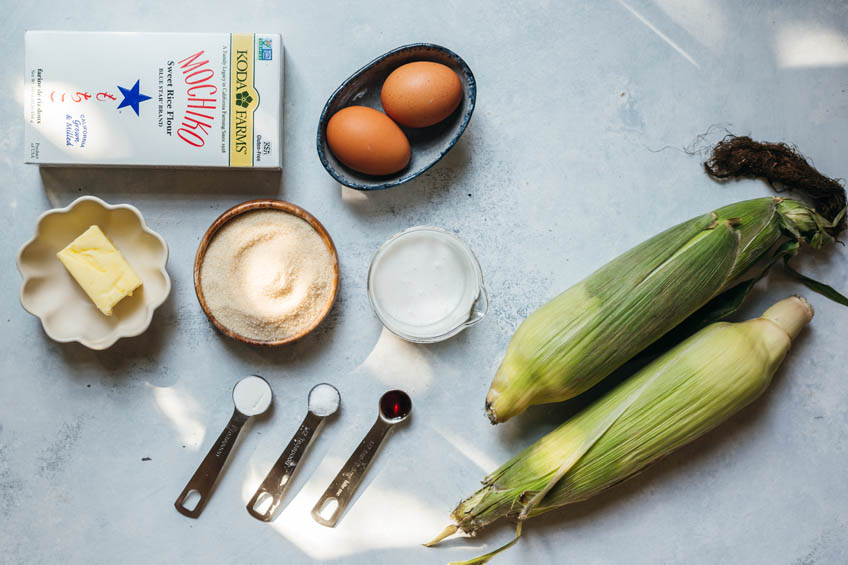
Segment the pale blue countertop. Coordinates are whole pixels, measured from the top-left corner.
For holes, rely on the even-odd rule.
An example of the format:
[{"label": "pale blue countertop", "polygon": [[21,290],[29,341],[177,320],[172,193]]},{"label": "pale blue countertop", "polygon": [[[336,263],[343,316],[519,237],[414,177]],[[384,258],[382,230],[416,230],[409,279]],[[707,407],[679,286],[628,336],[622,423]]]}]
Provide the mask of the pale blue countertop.
[{"label": "pale blue countertop", "polygon": [[[452,541],[435,550],[418,545],[442,529],[454,504],[473,491],[487,472],[561,421],[562,407],[540,407],[500,427],[492,428],[481,410],[491,376],[514,328],[530,311],[619,253],[669,225],[733,201],[771,193],[760,181],[716,184],[702,172],[701,158],[680,150],[715,142],[724,128],[760,139],[792,141],[827,175],[848,178],[848,5],[840,2],[736,2],[729,0],[610,0],[575,2],[346,2],[60,3],[3,3],[0,117],[1,221],[3,339],[0,343],[0,563],[306,563],[312,560],[359,564],[434,563],[475,556],[511,538],[511,525],[504,524],[473,540]],[[804,292],[817,314],[763,398],[727,424],[629,482],[595,499],[527,522],[524,540],[494,563],[701,563],[826,564],[848,562],[848,349],[848,310],[808,293],[777,271],[760,285],[741,313],[748,318],[789,293]],[[284,171],[280,173],[159,170],[40,169],[23,164],[23,34],[26,29],[193,31],[280,31],[286,46]],[[170,244],[173,291],[144,336],[123,340],[105,353],[54,343],[19,305],[15,255],[44,209],[65,205],[83,193],[135,205]],[[316,120],[327,97],[353,70],[391,48],[420,40],[445,45],[466,59],[478,80],[477,108],[466,134],[444,160],[418,180],[386,192],[364,194],[340,188],[322,168],[314,148]],[[261,351],[216,334],[197,304],[192,284],[192,262],[199,239],[214,217],[237,202],[260,196],[288,199],[317,215],[337,242],[342,266],[341,295],[329,319],[317,333],[290,347]],[[430,223],[455,231],[474,249],[481,263],[493,306],[487,320],[450,341],[434,346],[410,345],[382,332],[365,295],[367,263],[380,243],[400,229]],[[188,520],[171,505],[231,414],[230,389],[237,378],[250,372],[268,377],[276,394],[274,413],[251,427],[199,521]],[[334,531],[314,524],[308,510],[376,417],[377,399],[386,388],[407,388],[415,404],[412,420],[385,445],[353,507]],[[243,506],[304,417],[307,391],[321,380],[333,383],[342,391],[343,412],[322,430],[295,480],[283,513],[269,526],[247,515]],[[848,289],[848,249],[840,246],[799,264],[842,290]],[[701,145],[696,136],[717,123]]]}]

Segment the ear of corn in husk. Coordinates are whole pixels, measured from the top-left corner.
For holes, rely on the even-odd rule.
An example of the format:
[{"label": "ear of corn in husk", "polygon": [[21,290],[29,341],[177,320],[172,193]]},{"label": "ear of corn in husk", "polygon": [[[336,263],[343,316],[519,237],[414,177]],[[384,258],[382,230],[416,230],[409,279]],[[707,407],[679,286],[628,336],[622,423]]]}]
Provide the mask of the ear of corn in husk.
[{"label": "ear of corn in husk", "polygon": [[[732,295],[732,307],[721,310],[721,317],[736,308],[753,285],[779,259],[797,254],[801,242],[817,249],[834,241],[829,231],[843,218],[841,214],[830,222],[799,201],[768,197],[735,203],[672,227],[616,258],[532,313],[518,328],[509,345],[486,398],[486,412],[493,424],[506,421],[532,405],[568,400],[591,387],[707,304],[725,297],[725,291]],[[809,287],[847,305],[848,300],[831,288],[799,275]]]},{"label": "ear of corn in husk", "polygon": [[[812,307],[802,298],[790,297],[775,304],[760,317],[740,323],[717,322],[703,329],[661,356],[578,414],[510,460],[485,479],[482,488],[459,504],[452,514],[454,522],[434,543],[459,529],[470,534],[502,517],[518,518],[520,524],[525,519],[568,504],[584,500],[636,474],[648,465],[712,429],[758,397],[767,387],[790,347],[791,341],[813,317]],[[493,553],[467,563],[485,562]]]}]

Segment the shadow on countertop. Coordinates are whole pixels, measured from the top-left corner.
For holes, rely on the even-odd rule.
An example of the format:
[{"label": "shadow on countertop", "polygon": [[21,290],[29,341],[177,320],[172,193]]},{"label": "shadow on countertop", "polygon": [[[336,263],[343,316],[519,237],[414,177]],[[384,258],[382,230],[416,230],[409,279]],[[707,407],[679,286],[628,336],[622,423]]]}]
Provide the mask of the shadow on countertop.
[{"label": "shadow on countertop", "polygon": [[206,168],[189,169],[100,167],[40,167],[40,175],[48,198],[54,206],[57,195],[74,194],[122,194],[159,195],[164,194],[216,196],[237,195],[245,199],[263,197],[278,198],[282,191],[282,170]]},{"label": "shadow on countertop", "polygon": [[384,213],[393,215],[399,210],[415,210],[431,202],[435,199],[452,190],[459,190],[463,185],[468,172],[471,155],[467,134],[461,137],[454,147],[443,159],[422,175],[396,187],[382,190],[357,190],[338,184],[342,200],[353,214],[368,217]]},{"label": "shadow on countertop", "polygon": [[86,367],[97,366],[106,370],[108,375],[127,377],[126,381],[136,380],[133,369],[147,365],[158,368],[155,372],[145,372],[144,377],[152,384],[158,386],[170,386],[178,380],[178,375],[170,373],[167,367],[153,362],[159,355],[169,340],[169,335],[174,331],[177,316],[173,292],[154,313],[150,326],[139,336],[121,338],[112,346],[104,350],[92,350],[76,342],[64,343],[53,342],[44,332],[39,332],[47,348],[56,348],[66,365],[76,370],[66,373],[76,380],[91,380],[91,371],[86,371]]}]

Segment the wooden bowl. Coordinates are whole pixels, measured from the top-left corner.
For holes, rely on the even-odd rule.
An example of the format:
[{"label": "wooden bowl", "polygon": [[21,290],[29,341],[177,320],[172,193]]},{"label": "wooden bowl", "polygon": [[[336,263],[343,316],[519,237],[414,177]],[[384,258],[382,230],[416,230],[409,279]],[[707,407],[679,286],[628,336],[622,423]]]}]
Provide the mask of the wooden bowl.
[{"label": "wooden bowl", "polygon": [[[262,346],[276,346],[290,343],[304,336],[317,327],[330,311],[337,296],[339,284],[339,267],[337,250],[331,237],[322,224],[313,216],[301,207],[285,201],[272,199],[257,199],[241,203],[229,209],[220,215],[207,230],[200,242],[194,262],[194,286],[198,300],[205,314],[218,330],[225,335],[236,340],[253,345]],[[220,228],[234,218],[245,213],[264,209],[275,209],[294,215],[304,220],[318,233],[330,252],[333,262],[333,284],[331,296],[322,312],[311,325],[298,334],[281,339],[264,341],[244,336],[221,324],[209,309],[201,285],[201,268],[209,244]]]}]

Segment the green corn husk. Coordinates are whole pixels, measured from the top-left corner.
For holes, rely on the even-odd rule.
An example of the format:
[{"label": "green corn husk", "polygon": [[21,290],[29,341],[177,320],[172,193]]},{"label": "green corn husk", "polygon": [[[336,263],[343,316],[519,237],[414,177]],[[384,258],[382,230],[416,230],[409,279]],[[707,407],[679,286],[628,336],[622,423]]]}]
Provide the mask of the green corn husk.
[{"label": "green corn husk", "polygon": [[[492,423],[504,422],[532,405],[568,400],[594,385],[703,307],[701,327],[732,312],[759,278],[780,258],[789,259],[803,243],[816,250],[835,241],[831,233],[845,211],[830,221],[799,201],[768,197],[734,203],[670,228],[616,258],[532,313],[519,327],[511,341],[486,398],[486,411]],[[798,275],[811,288],[847,305],[848,300],[829,287]]]},{"label": "green corn husk", "polygon": [[[789,297],[772,306],[761,317],[741,323],[717,322],[703,329],[657,359],[578,414],[506,463],[485,479],[482,488],[459,504],[452,514],[454,522],[433,544],[460,529],[469,534],[502,517],[518,517],[519,527],[524,519],[572,503],[584,500],[636,474],[648,465],[712,429],[758,397],[767,387],[790,347],[791,341],[813,317],[812,307],[800,297]],[[493,553],[467,563],[485,562]]]}]

